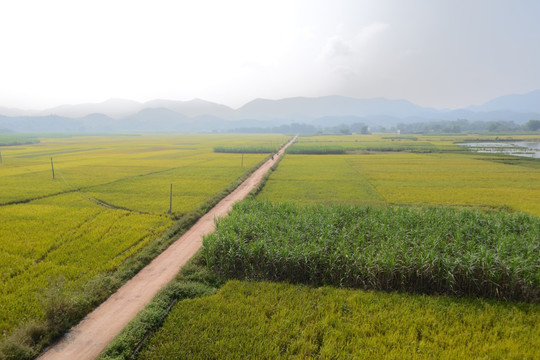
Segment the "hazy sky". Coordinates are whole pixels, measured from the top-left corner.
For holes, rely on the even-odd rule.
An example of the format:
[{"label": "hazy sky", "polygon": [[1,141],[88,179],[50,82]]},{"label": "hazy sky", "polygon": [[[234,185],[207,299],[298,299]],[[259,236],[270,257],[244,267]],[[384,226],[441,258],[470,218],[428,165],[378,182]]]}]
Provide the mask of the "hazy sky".
[{"label": "hazy sky", "polygon": [[272,1],[199,0],[185,1],[150,0],[146,1],[128,0],[2,0],[0,4],[0,106],[40,109],[66,103],[99,102],[111,98],[124,98],[142,101],[158,98],[188,100],[196,97],[237,107],[255,98],[279,98],[297,96],[343,95],[362,98],[383,97],[408,100],[420,105],[441,108],[453,108],[482,103],[495,97],[511,93],[522,93],[540,88],[540,1],[461,0],[435,1],[382,0]]}]

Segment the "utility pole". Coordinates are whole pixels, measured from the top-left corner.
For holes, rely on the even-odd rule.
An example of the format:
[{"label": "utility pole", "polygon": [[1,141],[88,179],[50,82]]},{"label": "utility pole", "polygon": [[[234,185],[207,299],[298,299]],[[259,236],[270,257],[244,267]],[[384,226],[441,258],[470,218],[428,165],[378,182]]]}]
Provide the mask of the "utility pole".
[{"label": "utility pole", "polygon": [[170,184],[170,205],[168,213],[171,214],[172,212],[172,184]]},{"label": "utility pole", "polygon": [[53,159],[52,157],[50,158],[51,162],[52,174],[53,180],[55,179],[55,175],[54,168]]},{"label": "utility pole", "polygon": [[243,167],[243,163],[244,153],[242,153],[241,166],[242,169]]}]

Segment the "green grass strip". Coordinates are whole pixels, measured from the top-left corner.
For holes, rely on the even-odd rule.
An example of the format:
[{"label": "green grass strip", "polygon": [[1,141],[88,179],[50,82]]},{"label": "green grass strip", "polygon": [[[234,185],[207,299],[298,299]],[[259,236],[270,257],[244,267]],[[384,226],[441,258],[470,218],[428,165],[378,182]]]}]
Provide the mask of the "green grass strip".
[{"label": "green grass strip", "polygon": [[98,357],[97,360],[127,360],[135,357],[147,338],[160,328],[169,312],[175,303],[179,301],[214,294],[223,282],[207,270],[201,262],[200,256],[196,255],[189,263],[184,266],[178,276],[158,293],[146,307],[124,328]]},{"label": "green grass strip", "polygon": [[256,154],[261,154],[274,153],[278,151],[280,147],[279,145],[260,145],[258,146],[218,146],[213,149],[215,153],[243,153],[247,154],[251,153]]}]

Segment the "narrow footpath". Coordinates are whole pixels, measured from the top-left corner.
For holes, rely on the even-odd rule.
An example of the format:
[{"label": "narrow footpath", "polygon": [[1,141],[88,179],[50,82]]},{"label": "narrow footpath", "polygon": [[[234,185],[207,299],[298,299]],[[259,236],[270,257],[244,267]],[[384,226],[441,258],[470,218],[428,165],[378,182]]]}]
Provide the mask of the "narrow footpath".
[{"label": "narrow footpath", "polygon": [[295,136],[291,141],[284,146],[274,157],[266,162],[230,194],[222,200],[167,249],[162,253],[85,318],[57,343],[46,350],[38,359],[43,360],[76,360],[95,359],[121,330],[146,306],[159,290],[172,280],[178,273],[181,268],[200,248],[202,244],[202,237],[215,230],[214,219],[228,215],[234,203],[243,199],[256,187],[288,146],[296,140]]}]

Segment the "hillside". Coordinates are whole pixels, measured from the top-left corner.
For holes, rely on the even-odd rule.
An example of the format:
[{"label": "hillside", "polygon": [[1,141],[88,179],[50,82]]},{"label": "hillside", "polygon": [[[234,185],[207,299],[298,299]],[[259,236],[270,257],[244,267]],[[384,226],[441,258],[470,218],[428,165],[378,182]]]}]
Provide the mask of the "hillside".
[{"label": "hillside", "polygon": [[[104,102],[73,105],[64,105],[40,111],[30,111],[0,107],[0,127],[8,130],[20,132],[124,132],[136,131],[141,132],[197,132],[261,130],[298,123],[310,126],[311,132],[323,128],[330,128],[342,125],[363,124],[373,127],[394,127],[400,124],[421,123],[425,122],[466,120],[480,122],[503,122],[521,125],[532,119],[540,119],[540,89],[526,94],[502,96],[484,104],[463,109],[441,110],[423,107],[404,100],[394,100],[383,98],[359,99],[341,96],[310,97],[294,97],[275,100],[265,99],[256,99],[237,109],[199,99],[184,101],[157,99],[143,103],[120,99],[111,99]],[[273,129],[280,132],[284,129]]]}]

